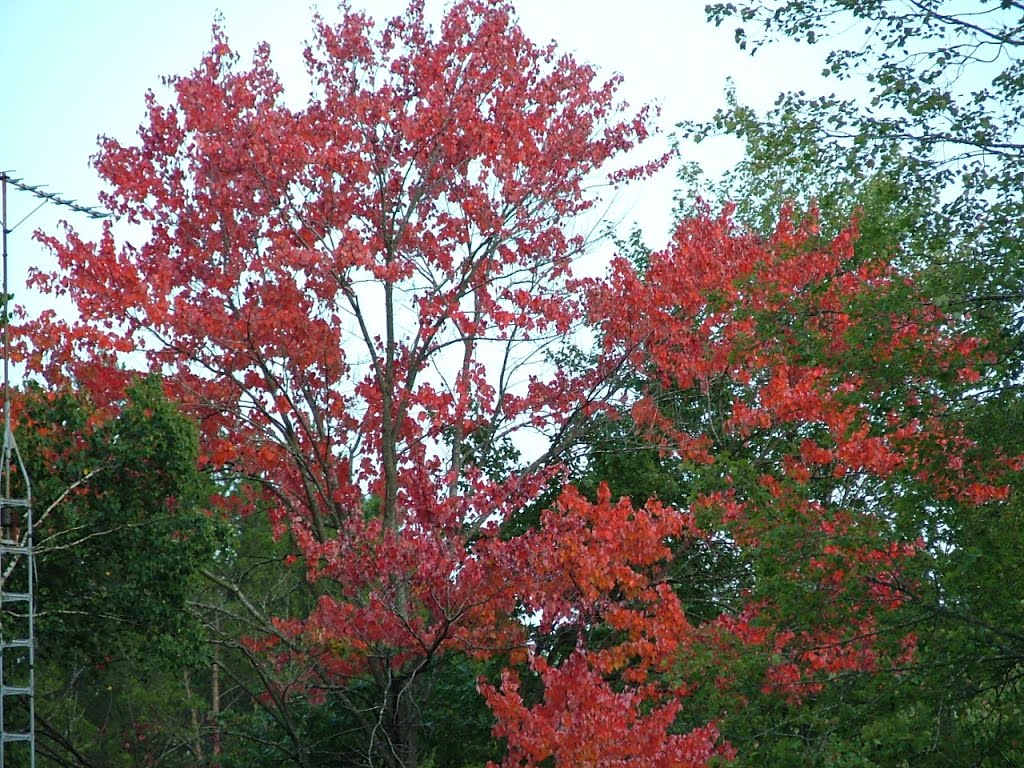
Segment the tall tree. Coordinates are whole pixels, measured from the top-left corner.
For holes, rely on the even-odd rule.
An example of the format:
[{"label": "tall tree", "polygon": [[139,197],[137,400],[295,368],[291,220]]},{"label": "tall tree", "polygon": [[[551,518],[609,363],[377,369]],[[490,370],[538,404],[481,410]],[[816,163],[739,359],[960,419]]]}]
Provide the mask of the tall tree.
[{"label": "tall tree", "polygon": [[[171,79],[176,99],[165,106],[151,93],[137,146],[105,138],[95,166],[112,188],[103,201],[117,218],[94,244],[74,234],[49,239],[62,273],[35,279],[46,290],[71,293],[82,316],[75,324],[45,321],[35,327],[34,362],[55,381],[64,369],[101,398],[121,385],[113,356],[132,351],[163,376],[200,425],[205,461],[257,483],[279,534],[292,535],[316,588],[305,613],[260,621],[266,632],[253,645],[274,653],[295,679],[268,693],[282,704],[298,689],[315,700],[330,693],[345,704],[360,729],[366,764],[410,767],[421,762],[421,706],[427,674],[445,653],[503,648],[524,642],[512,605],[475,540],[493,538],[502,519],[537,496],[572,424],[601,385],[599,375],[575,377],[545,364],[538,350],[567,333],[580,315],[578,294],[567,283],[573,258],[585,243],[565,225],[592,205],[591,185],[608,182],[600,168],[647,136],[646,111],[628,115],[616,100],[617,79],[599,83],[592,69],[524,37],[506,3],[463,0],[448,9],[436,33],[428,27],[421,1],[381,27],[346,7],[337,23],[316,18],[314,40],[305,55],[313,90],[307,105],[290,107],[262,45],[245,69],[218,28],[212,49],[192,75]],[[505,449],[507,435],[524,428],[554,436],[548,453],[498,479],[484,471],[491,454]],[[295,743],[294,761],[309,765],[308,745]],[[645,173],[634,167],[611,174],[614,183]],[[117,242],[122,224],[138,239]]]},{"label": "tall tree", "polygon": [[[781,37],[829,46],[825,74],[838,80],[848,98],[782,94],[775,108],[760,116],[733,98],[711,124],[685,127],[699,138],[721,131],[743,138],[746,156],[714,192],[739,203],[738,218],[760,232],[771,230],[777,208],[788,198],[820,202],[823,228],[834,233],[855,212],[862,235],[855,246],[860,258],[884,257],[978,342],[985,358],[976,364],[978,379],[959,392],[944,395],[946,419],[960,420],[978,458],[1019,455],[1024,449],[1016,424],[1021,420],[1021,307],[1024,290],[1021,253],[1023,211],[1024,145],[1021,134],[1024,9],[1016,2],[979,2],[972,6],[935,0],[902,3],[883,1],[810,3],[781,0],[767,3],[714,3],[708,10],[713,22],[737,24],[737,40],[752,51]],[[908,491],[898,505],[928,512],[915,518],[925,544],[916,559],[923,575],[909,610],[929,623],[911,672],[860,698],[867,703],[851,721],[887,749],[873,752],[878,765],[905,759],[911,765],[1012,765],[1019,761],[1021,692],[1019,674],[1024,617],[1000,575],[1020,572],[1022,519],[1018,492],[979,515],[972,507],[926,500]],[[855,731],[837,731],[832,736],[856,743]],[[1011,473],[1005,481],[1019,490],[1020,475]]]}]

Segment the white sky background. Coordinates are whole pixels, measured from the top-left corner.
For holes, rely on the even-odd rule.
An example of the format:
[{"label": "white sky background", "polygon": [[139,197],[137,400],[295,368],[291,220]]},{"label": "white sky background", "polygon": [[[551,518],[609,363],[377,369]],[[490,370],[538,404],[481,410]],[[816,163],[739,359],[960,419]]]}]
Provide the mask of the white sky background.
[{"label": "white sky background", "polygon": [[[245,61],[258,40],[268,40],[288,98],[301,99],[307,92],[300,51],[310,32],[311,3],[301,0],[0,0],[0,169],[87,205],[95,204],[100,182],[88,162],[102,133],[130,143],[144,114],[144,92],[151,87],[162,102],[172,100],[159,78],[190,71],[210,45],[210,28],[218,8],[222,11],[229,40]],[[660,104],[661,147],[680,119],[708,119],[722,103],[726,77],[733,77],[740,101],[760,109],[769,107],[781,90],[823,91],[820,72],[825,51],[787,43],[767,47],[752,59],[734,46],[731,29],[716,29],[704,20],[703,0],[517,0],[520,24],[535,42],[557,41],[559,48],[594,66],[601,77],[619,72],[626,78],[620,92],[632,105]],[[10,286],[18,301],[40,310],[45,299],[28,297],[23,286],[28,266],[52,267],[52,258],[30,238],[34,229],[54,230],[63,217],[84,233],[94,232],[97,226],[81,215],[48,204],[10,234]],[[676,163],[656,178],[618,198],[612,212],[626,231],[634,222],[643,228],[648,245],[661,246],[669,230]],[[738,158],[738,144],[722,138],[685,151],[682,161],[699,161],[709,173],[716,174]],[[352,0],[352,5],[382,20],[403,11],[405,0]],[[24,192],[8,188],[8,222],[12,227],[39,202]],[[438,15],[447,4],[441,0],[427,0],[428,14]],[[330,19],[336,14],[332,2],[321,2],[318,8]]]}]

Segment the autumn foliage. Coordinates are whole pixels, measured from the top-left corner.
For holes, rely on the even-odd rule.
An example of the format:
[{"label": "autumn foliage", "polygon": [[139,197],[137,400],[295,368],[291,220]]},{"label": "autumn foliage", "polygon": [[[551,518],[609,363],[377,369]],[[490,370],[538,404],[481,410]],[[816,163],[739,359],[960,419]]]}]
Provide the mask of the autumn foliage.
[{"label": "autumn foliage", "polygon": [[[920,521],[901,520],[896,499],[924,492],[930,499],[975,505],[1006,498],[1004,479],[1015,463],[1003,457],[980,465],[955,419],[944,418],[949,390],[977,380],[978,340],[956,335],[951,319],[914,292],[912,283],[884,264],[859,261],[855,254],[856,230],[852,227],[826,242],[818,235],[814,213],[801,221],[785,209],[775,235],[767,241],[735,230],[728,213],[682,221],[668,249],[651,255],[642,272],[622,258],[613,264],[608,282],[593,286],[590,310],[604,332],[605,354],[627,356],[647,381],[630,414],[638,429],[679,460],[691,483],[695,530],[726,537],[749,564],[751,578],[736,609],[702,628],[703,633],[730,635],[743,646],[764,648],[768,659],[762,687],[796,702],[814,694],[830,676],[875,671],[913,658],[914,633],[885,634],[879,619],[914,594],[916,586],[903,578],[901,565],[920,545]],[[700,400],[698,420],[679,416]]]},{"label": "autumn foliage", "polygon": [[[97,403],[114,399],[136,368],[162,374],[166,389],[200,425],[203,466],[231,488],[248,488],[246,513],[267,514],[303,562],[314,599],[308,612],[275,618],[246,648],[274,658],[289,687],[316,702],[337,691],[373,689],[371,708],[360,712],[372,765],[416,765],[420,679],[446,654],[499,662],[502,672],[478,682],[511,766],[702,766],[733,754],[721,726],[744,703],[728,670],[739,657],[758,659],[761,692],[798,704],[840,674],[873,672],[913,655],[913,635],[883,630],[884,619],[914,587],[900,576],[918,541],[890,515],[890,495],[910,486],[973,505],[1005,495],[995,470],[976,468],[968,439],[946,418],[936,383],[971,382],[980,348],[887,265],[857,261],[855,227],[828,242],[789,209],[769,240],[738,231],[728,215],[704,211],[681,222],[669,246],[640,260],[615,259],[605,279],[574,280],[569,267],[585,243],[566,224],[594,203],[588,188],[649,132],[647,112],[629,114],[591,69],[525,38],[507,4],[465,0],[452,5],[435,33],[424,22],[422,3],[376,30],[368,18],[347,10],[338,24],[319,19],[306,60],[314,91],[305,107],[286,102],[265,48],[243,69],[223,32],[193,74],[172,80],[173,104],[150,96],[136,145],[105,139],[95,165],[111,188],[104,201],[118,218],[94,244],[72,232],[45,238],[61,262],[57,275],[35,275],[37,287],[75,299],[78,321],[45,316],[24,326],[27,361],[41,377],[89,389]],[[624,419],[673,462],[691,490],[689,506],[613,496],[606,485],[591,499],[568,484],[562,457],[596,414]],[[730,548],[741,563],[713,620],[697,619],[670,576],[675,557],[705,542]],[[557,364],[539,353],[586,318],[600,333],[595,363],[585,370]],[[545,437],[546,453],[519,461],[512,437],[527,429]],[[696,725],[686,709],[711,687],[725,695]],[[525,529],[508,526],[558,484],[564,488]],[[643,178],[651,166],[613,173],[612,182]],[[268,693],[265,706],[288,706],[283,686]]]}]

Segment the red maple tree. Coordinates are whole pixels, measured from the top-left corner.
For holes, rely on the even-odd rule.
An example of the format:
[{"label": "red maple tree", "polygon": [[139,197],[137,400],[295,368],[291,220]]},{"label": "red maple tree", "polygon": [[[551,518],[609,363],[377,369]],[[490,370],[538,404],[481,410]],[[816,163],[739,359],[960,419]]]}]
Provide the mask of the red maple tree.
[{"label": "red maple tree", "polygon": [[499,476],[487,467],[522,428],[554,435],[588,407],[598,380],[543,363],[542,350],[581,319],[580,297],[565,281],[585,242],[565,225],[594,204],[589,186],[643,176],[649,169],[600,170],[648,135],[647,110],[628,114],[616,98],[618,77],[600,83],[592,69],[524,37],[507,3],[464,0],[450,7],[435,33],[425,21],[422,1],[376,30],[370,18],[347,9],[336,24],[317,17],[314,41],[305,54],[314,92],[303,107],[288,106],[264,45],[245,68],[218,27],[212,49],[192,75],[171,79],[175,100],[164,105],[151,93],[136,145],[105,138],[94,164],[111,188],[102,201],[116,215],[95,244],[73,233],[44,239],[57,255],[60,273],[34,277],[41,289],[72,296],[80,316],[74,323],[47,314],[31,326],[30,364],[53,382],[65,379],[92,390],[95,401],[114,400],[131,374],[122,361],[163,374],[169,391],[200,422],[206,464],[256,483],[280,534],[290,532],[322,594],[312,615],[280,619],[272,644],[318,660],[307,682],[310,689],[366,675],[381,687],[377,713],[365,720],[385,763],[416,764],[414,687],[419,675],[446,650],[521,647],[524,629],[512,619],[514,593],[487,571],[500,522],[537,497],[551,475],[558,449]]}]

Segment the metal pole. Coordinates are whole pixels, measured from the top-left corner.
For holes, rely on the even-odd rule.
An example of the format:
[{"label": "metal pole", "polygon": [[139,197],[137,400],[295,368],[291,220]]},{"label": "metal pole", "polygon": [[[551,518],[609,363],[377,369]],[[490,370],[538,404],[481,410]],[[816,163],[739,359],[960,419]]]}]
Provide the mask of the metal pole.
[{"label": "metal pole", "polygon": [[[4,485],[3,496],[5,501],[10,498],[10,449],[8,436],[10,427],[10,408],[8,386],[8,334],[6,318],[7,313],[8,270],[7,187],[8,176],[3,172],[0,176],[2,204],[2,257],[4,304],[4,427],[2,465]],[[0,768],[4,768],[6,755],[6,690],[4,669],[6,660],[3,648],[6,636],[0,624]],[[0,583],[0,608],[5,602],[2,590],[6,585]],[[8,530],[0,528],[0,536],[6,538]],[[5,507],[0,513],[5,514],[13,514]],[[3,559],[0,555],[0,568],[3,564]]]},{"label": "metal pole", "polygon": [[9,457],[9,447],[6,436],[11,429],[11,412],[9,392],[9,362],[10,354],[8,322],[9,298],[8,273],[7,185],[8,176],[4,171],[0,176],[2,184],[2,218],[3,240],[2,244],[3,294],[3,327],[4,357],[3,364],[5,453],[3,457],[5,470],[4,475],[5,482],[4,497],[11,497],[10,474],[8,467]]}]

